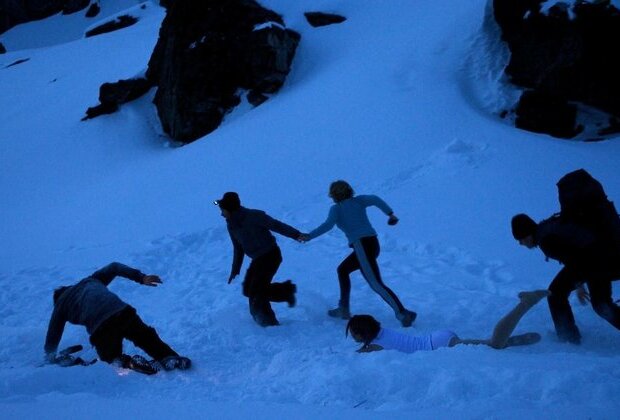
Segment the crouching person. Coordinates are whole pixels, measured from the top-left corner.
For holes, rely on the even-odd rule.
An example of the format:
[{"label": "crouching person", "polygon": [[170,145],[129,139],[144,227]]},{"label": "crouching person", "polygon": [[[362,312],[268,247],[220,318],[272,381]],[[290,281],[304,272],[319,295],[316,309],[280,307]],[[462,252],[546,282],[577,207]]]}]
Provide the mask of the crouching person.
[{"label": "crouching person", "polygon": [[[71,286],[64,286],[55,290],[53,295],[54,307],[49,324],[44,348],[47,361],[54,363],[57,359],[57,351],[66,322],[85,326],[90,336],[90,342],[95,348],[100,360],[146,373],[154,373],[159,370],[188,369],[191,365],[190,359],[180,356],[159,337],[155,329],[145,324],[132,307],[106,288],[116,276],[124,277],[146,286],[156,286],[162,282],[157,275],[146,275],[138,270],[119,263],[111,263]],[[131,357],[123,353],[122,348],[123,339],[128,339],[152,358],[150,362],[140,356]]]}]

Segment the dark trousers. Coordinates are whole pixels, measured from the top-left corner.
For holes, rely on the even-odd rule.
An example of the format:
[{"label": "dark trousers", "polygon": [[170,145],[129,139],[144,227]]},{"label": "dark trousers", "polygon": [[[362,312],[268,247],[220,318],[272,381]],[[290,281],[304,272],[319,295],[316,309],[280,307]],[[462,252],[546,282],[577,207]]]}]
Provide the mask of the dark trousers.
[{"label": "dark trousers", "polygon": [[611,281],[620,276],[609,273],[599,273],[586,276],[571,267],[564,267],[556,276],[549,286],[550,294],[548,301],[550,311],[558,337],[562,340],[578,343],[581,337],[579,330],[576,325],[572,310],[568,300],[570,294],[585,278],[590,277],[586,282],[588,287],[592,307],[596,313],[615,327],[620,330],[620,308],[612,301],[612,288]]},{"label": "dark trousers", "polygon": [[288,300],[292,292],[290,283],[272,283],[273,278],[279,267],[282,262],[282,257],[280,249],[277,245],[269,252],[259,257],[253,259],[246,273],[243,285],[243,293],[249,300],[249,305],[250,313],[259,324],[264,325],[273,325],[277,324],[277,320],[271,306],[270,302],[284,302]]},{"label": "dark trousers", "polygon": [[350,274],[360,269],[363,276],[374,291],[382,297],[391,307],[398,314],[404,311],[404,307],[394,292],[383,283],[378,265],[376,260],[380,253],[380,247],[379,242],[376,236],[365,237],[353,244],[354,251],[342,261],[337,270],[340,287],[340,306],[345,307],[349,307],[350,292],[351,288]]},{"label": "dark trousers", "polygon": [[91,336],[90,341],[95,348],[101,360],[110,363],[123,354],[122,349],[122,343],[123,339],[127,339],[131,341],[151,357],[157,361],[169,356],[179,356],[166,343],[161,340],[154,328],[145,324],[137,314],[135,309],[129,305],[127,307],[103,322]]}]

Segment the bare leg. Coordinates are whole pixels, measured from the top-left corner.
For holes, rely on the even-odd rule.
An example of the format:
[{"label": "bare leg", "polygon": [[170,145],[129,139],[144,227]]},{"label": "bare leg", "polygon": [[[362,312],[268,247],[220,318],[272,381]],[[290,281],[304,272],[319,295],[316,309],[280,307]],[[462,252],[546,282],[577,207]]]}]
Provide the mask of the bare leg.
[{"label": "bare leg", "polygon": [[529,291],[519,293],[520,302],[505,316],[498,322],[493,332],[493,334],[489,342],[489,345],[494,348],[499,349],[505,348],[509,340],[512,333],[523,316],[535,305],[541,300],[549,295],[549,290],[543,290]]},{"label": "bare leg", "polygon": [[549,295],[549,290],[536,290],[534,291],[527,291],[519,293],[520,302],[505,316],[496,324],[491,339],[487,340],[481,339],[462,339],[455,337],[450,343],[450,347],[459,344],[484,344],[497,349],[502,349],[508,346],[522,344],[522,341],[530,342],[534,342],[540,339],[539,335],[535,333],[528,333],[510,338],[512,333],[523,316],[535,305],[542,299]]}]

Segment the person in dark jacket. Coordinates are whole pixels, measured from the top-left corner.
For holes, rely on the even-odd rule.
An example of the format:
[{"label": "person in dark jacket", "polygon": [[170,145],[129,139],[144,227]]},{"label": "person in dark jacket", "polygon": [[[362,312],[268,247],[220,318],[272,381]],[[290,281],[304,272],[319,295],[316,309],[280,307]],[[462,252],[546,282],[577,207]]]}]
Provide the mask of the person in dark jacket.
[{"label": "person in dark jacket", "polygon": [[[612,301],[612,281],[620,279],[620,256],[617,250],[608,246],[592,231],[582,226],[562,220],[558,215],[537,223],[525,214],[517,214],[511,221],[513,237],[522,245],[530,249],[539,247],[547,259],[555,259],[564,265],[549,286],[548,304],[557,334],[560,340],[580,345],[581,335],[576,325],[568,297],[572,291],[576,289],[579,300],[584,304],[589,300],[596,313],[620,330],[620,308]],[[582,287],[583,283],[587,284],[588,292]]]},{"label": "person in dark jacket", "polygon": [[123,367],[131,367],[132,358],[122,353],[122,339],[128,339],[154,359],[165,370],[190,368],[191,363],[188,358],[179,356],[170,346],[161,340],[155,329],[145,324],[140,318],[133,307],[123,301],[106,287],[118,276],[130,279],[140,284],[154,287],[161,283],[161,279],[155,275],[147,275],[135,269],[120,263],[114,262],[100,269],[72,286],[64,286],[55,290],[53,295],[54,307],[49,324],[44,349],[47,361],[54,363],[66,322],[87,327],[91,343],[95,348],[100,359],[108,363],[116,363]]},{"label": "person in dark jacket", "polygon": [[222,216],[226,219],[227,227],[233,246],[234,252],[231,273],[228,280],[229,285],[240,272],[245,254],[252,259],[243,283],[243,293],[249,300],[250,313],[258,324],[265,327],[279,325],[278,321],[269,302],[287,302],[290,308],[295,305],[296,285],[289,280],[282,282],[271,282],[282,261],[282,254],[271,231],[299,241],[300,232],[296,229],[269,216],[263,211],[242,207],[238,194],[234,192],[226,192],[222,198],[213,202],[220,207]]}]

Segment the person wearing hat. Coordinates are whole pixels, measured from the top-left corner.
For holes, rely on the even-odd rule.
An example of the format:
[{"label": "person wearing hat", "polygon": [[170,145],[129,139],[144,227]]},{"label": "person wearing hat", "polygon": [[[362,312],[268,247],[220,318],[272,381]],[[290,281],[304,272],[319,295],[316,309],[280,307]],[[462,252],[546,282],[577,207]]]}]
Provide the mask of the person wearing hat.
[{"label": "person wearing hat", "polygon": [[279,323],[271,306],[270,302],[287,302],[290,308],[296,304],[296,285],[290,280],[283,282],[272,282],[274,276],[282,262],[282,255],[272,231],[295,240],[299,240],[301,233],[296,229],[271,217],[263,211],[242,207],[237,192],[226,192],[221,199],[214,202],[220,208],[222,217],[226,219],[227,228],[233,244],[233,257],[231,273],[228,280],[229,285],[240,272],[245,254],[252,260],[247,270],[243,284],[243,294],[249,299],[249,310],[256,323],[262,326],[275,326]]},{"label": "person wearing hat", "polygon": [[126,368],[135,368],[136,360],[143,360],[141,356],[130,357],[122,352],[122,339],[128,339],[154,359],[153,365],[142,367],[152,369],[151,374],[161,368],[166,370],[177,369],[186,370],[192,365],[190,359],[180,356],[167,344],[161,340],[155,329],[145,324],[137,314],[135,309],[106,288],[116,276],[130,279],[142,285],[154,287],[161,283],[161,279],[155,275],[147,275],[135,269],[120,263],[114,262],[103,267],[74,285],[59,287],[53,293],[54,308],[49,323],[44,349],[47,361],[55,364],[63,359],[57,357],[57,349],[62,337],[66,322],[85,326],[90,336],[90,342],[95,348],[100,360],[110,363],[114,363]]},{"label": "person wearing hat", "polygon": [[[620,330],[620,308],[613,302],[611,282],[620,278],[620,262],[613,252],[590,230],[580,225],[563,220],[557,215],[537,223],[527,214],[517,214],[511,220],[512,235],[521,245],[531,249],[539,247],[548,261],[549,257],[558,261],[564,266],[558,273],[549,285],[550,294],[547,299],[553,322],[559,339],[575,344],[580,344],[581,339],[568,298],[572,291],[576,290],[580,301],[583,305],[589,300],[595,312],[616,328]],[[589,294],[583,288],[583,283],[587,284]]]}]

